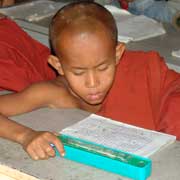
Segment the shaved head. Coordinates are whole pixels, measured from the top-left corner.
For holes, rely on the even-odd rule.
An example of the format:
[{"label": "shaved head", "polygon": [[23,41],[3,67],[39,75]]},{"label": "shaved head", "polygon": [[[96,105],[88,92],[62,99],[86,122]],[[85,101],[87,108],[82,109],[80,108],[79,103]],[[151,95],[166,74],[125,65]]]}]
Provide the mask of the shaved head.
[{"label": "shaved head", "polygon": [[62,35],[64,35],[64,33],[68,31],[70,34],[74,35],[79,34],[83,36],[84,33],[90,33],[92,34],[98,32],[102,32],[108,34],[106,35],[110,37],[115,47],[117,43],[117,29],[115,21],[111,13],[102,6],[96,3],[90,2],[80,2],[76,3],[72,3],[67,5],[59,10],[53,18],[50,27],[50,38],[52,46],[55,52],[57,53],[57,44],[60,40]]}]

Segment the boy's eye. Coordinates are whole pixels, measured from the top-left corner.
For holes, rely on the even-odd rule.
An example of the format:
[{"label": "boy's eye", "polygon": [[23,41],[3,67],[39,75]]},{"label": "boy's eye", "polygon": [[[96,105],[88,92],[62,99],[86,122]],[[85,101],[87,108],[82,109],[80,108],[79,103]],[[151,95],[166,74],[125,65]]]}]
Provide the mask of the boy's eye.
[{"label": "boy's eye", "polygon": [[106,64],[104,64],[102,65],[97,68],[99,71],[103,71],[107,69],[108,69],[109,66]]},{"label": "boy's eye", "polygon": [[83,75],[84,73],[84,71],[82,70],[75,70],[77,71],[73,71],[73,74],[77,76]]}]

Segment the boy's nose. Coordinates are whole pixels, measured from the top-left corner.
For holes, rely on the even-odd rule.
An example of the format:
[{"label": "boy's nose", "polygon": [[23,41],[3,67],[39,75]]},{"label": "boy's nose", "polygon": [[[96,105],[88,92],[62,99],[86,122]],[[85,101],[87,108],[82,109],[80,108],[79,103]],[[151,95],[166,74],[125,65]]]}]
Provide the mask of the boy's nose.
[{"label": "boy's nose", "polygon": [[94,72],[89,72],[87,75],[86,81],[85,84],[86,82],[86,87],[90,88],[94,88],[98,86],[99,84],[99,79],[96,73]]}]

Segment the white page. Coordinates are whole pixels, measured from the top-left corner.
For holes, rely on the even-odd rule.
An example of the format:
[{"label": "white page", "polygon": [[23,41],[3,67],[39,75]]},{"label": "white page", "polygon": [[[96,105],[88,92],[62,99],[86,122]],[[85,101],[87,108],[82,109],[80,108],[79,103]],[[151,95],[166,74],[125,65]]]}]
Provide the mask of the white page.
[{"label": "white page", "polygon": [[172,56],[179,58],[180,58],[180,49],[178,50],[176,50],[172,51]]},{"label": "white page", "polygon": [[139,41],[141,40],[150,38],[161,35],[166,33],[166,32],[163,27],[162,24],[159,23],[154,20],[147,17],[143,15],[139,15],[141,16],[137,16],[127,19],[127,20],[122,22],[120,21],[116,21],[117,23],[118,31],[118,35],[132,38],[132,41]]},{"label": "white page", "polygon": [[134,15],[125,10],[115,7],[108,5],[106,6],[105,6],[113,15],[116,21],[117,26],[118,30],[118,39],[120,42],[124,42],[126,43],[130,41],[138,41],[158,36],[166,33],[165,29],[164,28],[161,23],[160,23],[155,20],[150,18],[143,15],[137,16],[138,15]]},{"label": "white page", "polygon": [[36,1],[28,2],[13,6],[9,7],[2,8],[0,11],[1,12],[11,17],[12,18],[24,20],[26,20],[30,22],[37,21],[41,20],[47,17],[53,16],[60,8],[67,4],[66,2],[56,2],[49,0],[40,0]]},{"label": "white page", "polygon": [[77,123],[73,125],[62,130],[60,133],[82,139],[86,140],[112,148],[123,151],[143,156],[149,156],[164,146],[171,143],[175,141],[176,137],[174,136],[161,133],[154,131],[148,130],[134,126],[133,126],[123,123],[115,121],[99,116],[92,114],[92,115]]}]

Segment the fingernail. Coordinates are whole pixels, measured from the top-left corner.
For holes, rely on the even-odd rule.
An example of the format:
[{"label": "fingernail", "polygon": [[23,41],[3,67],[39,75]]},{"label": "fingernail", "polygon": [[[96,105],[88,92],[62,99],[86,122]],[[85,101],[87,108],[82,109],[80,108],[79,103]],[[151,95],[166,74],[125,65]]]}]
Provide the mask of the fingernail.
[{"label": "fingernail", "polygon": [[65,153],[61,153],[61,156],[64,157],[65,155]]}]

